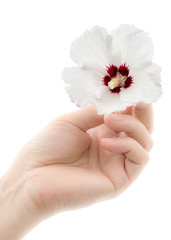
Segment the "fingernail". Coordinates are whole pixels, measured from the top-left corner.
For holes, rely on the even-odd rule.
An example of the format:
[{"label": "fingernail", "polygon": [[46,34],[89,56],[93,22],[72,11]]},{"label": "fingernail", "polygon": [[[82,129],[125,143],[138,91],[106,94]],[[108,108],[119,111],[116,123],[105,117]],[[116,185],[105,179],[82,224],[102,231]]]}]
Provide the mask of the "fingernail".
[{"label": "fingernail", "polygon": [[124,115],[120,114],[112,114],[111,117],[112,120],[116,121],[123,120],[124,119]]}]

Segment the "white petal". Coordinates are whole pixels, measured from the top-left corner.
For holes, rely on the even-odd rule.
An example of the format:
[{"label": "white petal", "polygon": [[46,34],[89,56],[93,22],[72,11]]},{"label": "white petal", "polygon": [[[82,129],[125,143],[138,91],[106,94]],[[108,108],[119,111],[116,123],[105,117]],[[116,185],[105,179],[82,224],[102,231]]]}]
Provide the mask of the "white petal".
[{"label": "white petal", "polygon": [[120,99],[119,94],[112,94],[109,89],[109,91],[106,91],[106,95],[105,93],[102,98],[99,100],[96,98],[92,98],[90,102],[91,103],[95,106],[99,114],[108,114],[112,112],[118,111],[122,111],[125,110],[128,105],[132,105],[132,103],[125,103]]},{"label": "white petal", "polygon": [[109,89],[106,87],[108,86],[102,85],[98,87],[97,88],[94,95],[96,99],[101,100],[99,99],[103,99],[102,98],[105,94],[109,92]]},{"label": "white petal", "polygon": [[100,66],[99,64],[93,61],[87,61],[86,63],[86,61],[82,64],[81,69],[82,69],[93,72],[99,79],[103,79],[103,78],[107,73],[105,68]]},{"label": "white petal", "polygon": [[86,62],[90,61],[91,62],[95,62],[104,68],[109,65],[109,50],[111,43],[112,38],[111,37],[104,28],[103,28],[99,26],[95,26],[89,30],[85,31],[82,36],[78,38],[72,43],[71,47],[71,51],[70,53],[71,57],[75,63],[81,66],[82,65]]},{"label": "white petal", "polygon": [[63,80],[65,81],[65,83],[71,84],[77,86],[75,87],[83,86],[85,87],[92,84],[93,85],[99,86],[101,82],[99,80],[96,76],[96,75],[89,71],[87,71],[78,67],[65,67],[61,75]]},{"label": "white petal", "polygon": [[146,69],[144,70],[148,73],[149,77],[153,80],[153,82],[159,86],[161,86],[161,75],[160,77],[161,71],[161,67],[158,65],[154,63],[152,64]]},{"label": "white petal", "polygon": [[126,89],[122,88],[121,92],[120,93],[120,97],[123,101],[128,102],[136,103],[141,101],[147,103],[152,103],[157,101],[160,96],[161,96],[162,92],[161,88],[153,82],[149,76],[145,73],[138,74],[140,75],[135,76],[134,82],[130,87]]},{"label": "white petal", "polygon": [[[94,95],[95,97],[91,99],[90,103],[92,103],[96,108],[99,114],[108,114],[112,112],[118,111],[122,111],[126,109],[126,107],[131,105],[133,104],[123,102],[120,98],[120,94],[117,94],[111,93],[110,89],[106,86],[105,87],[104,85],[98,88],[97,87],[97,91],[95,95]],[[100,92],[100,97],[98,100],[97,95],[96,95],[99,90]]]},{"label": "white petal", "polygon": [[[96,104],[98,103],[94,104],[92,103],[96,108],[99,115],[104,114],[109,114],[113,112],[123,111],[127,109],[125,108],[129,105],[121,105],[117,107],[115,104],[112,108],[112,105],[107,107],[103,104],[102,105],[100,104]],[[129,106],[132,105],[131,103]]]},{"label": "white petal", "polygon": [[90,99],[94,94],[98,86],[102,84],[102,81],[98,81],[100,80],[91,72],[81,69],[78,67],[68,67],[64,69],[62,73],[62,79],[68,84],[66,87],[66,89],[71,98],[71,100],[77,104],[77,106],[83,107],[88,104]]},{"label": "white petal", "polygon": [[118,41],[117,31],[115,30],[113,30],[111,34],[112,36],[112,42],[110,52],[111,52],[110,59],[110,64],[112,64],[118,67],[122,64],[122,54],[119,42]]},{"label": "white petal", "polygon": [[124,24],[126,25],[120,25],[120,26],[117,30],[117,35],[115,31],[112,32],[113,38],[117,38],[118,43],[120,47],[122,59],[122,63],[126,63],[128,64],[130,68],[141,69],[146,67],[151,64],[153,52],[153,46],[151,38],[149,38],[148,34],[132,25],[128,25]]}]

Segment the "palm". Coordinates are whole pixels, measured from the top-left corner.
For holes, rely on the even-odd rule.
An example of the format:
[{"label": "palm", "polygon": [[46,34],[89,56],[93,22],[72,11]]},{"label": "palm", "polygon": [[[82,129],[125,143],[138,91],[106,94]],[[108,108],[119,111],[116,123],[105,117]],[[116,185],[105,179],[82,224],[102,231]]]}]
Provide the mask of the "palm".
[{"label": "palm", "polygon": [[[60,122],[52,124],[41,133],[45,135],[44,142],[40,133],[32,142],[35,149],[35,145],[37,154],[35,157],[34,168],[29,173],[29,179],[39,193],[38,195],[33,196],[39,207],[42,202],[39,197],[43,198],[43,209],[49,209],[50,205],[50,216],[59,206],[63,210],[64,206],[68,209],[77,207],[95,202],[95,201],[113,197],[113,195],[117,193],[113,186],[117,186],[117,191],[122,190],[121,184],[124,183],[124,187],[127,185],[123,182],[124,156],[121,154],[113,154],[103,149],[100,144],[100,139],[106,137],[116,137],[116,134],[110,129],[103,124],[95,128],[91,129],[86,133],[69,123],[60,121]],[[122,176],[121,183],[118,177],[122,171]],[[68,199],[72,200],[73,203],[68,205]],[[58,195],[58,202],[56,202],[57,197]]]}]

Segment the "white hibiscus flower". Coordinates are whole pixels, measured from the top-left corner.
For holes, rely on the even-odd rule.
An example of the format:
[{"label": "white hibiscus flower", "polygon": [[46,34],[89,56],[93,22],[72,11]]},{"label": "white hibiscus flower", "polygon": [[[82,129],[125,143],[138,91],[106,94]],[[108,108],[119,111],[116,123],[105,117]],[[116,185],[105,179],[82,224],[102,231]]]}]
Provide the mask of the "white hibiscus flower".
[{"label": "white hibiscus flower", "polygon": [[152,41],[149,37],[148,34],[132,25],[121,25],[117,30],[113,30],[110,34],[103,28],[98,25],[83,33],[83,35],[74,41],[71,46],[71,57],[78,66],[69,67],[65,68],[62,73],[62,77],[66,84],[67,84],[66,89],[70,96],[72,101],[76,103],[78,107],[83,107],[90,103],[96,107],[99,114],[107,114],[112,112],[125,110],[127,106],[135,105],[139,102],[150,103],[154,102],[161,96],[162,92],[160,82],[160,76],[161,68],[156,64],[152,63],[153,47]]}]

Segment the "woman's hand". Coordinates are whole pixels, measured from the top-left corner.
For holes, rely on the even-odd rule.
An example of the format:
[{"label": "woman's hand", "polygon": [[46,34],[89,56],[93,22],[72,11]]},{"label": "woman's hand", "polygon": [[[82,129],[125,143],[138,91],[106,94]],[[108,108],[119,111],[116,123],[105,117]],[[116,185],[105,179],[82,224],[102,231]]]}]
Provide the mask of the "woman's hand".
[{"label": "woman's hand", "polygon": [[[13,236],[21,236],[28,231],[42,220],[58,212],[86,206],[96,202],[115,197],[129,186],[140,173],[149,159],[149,152],[152,147],[151,133],[153,128],[153,113],[151,104],[146,104],[140,103],[135,107],[130,107],[125,111],[119,114],[114,113],[106,116],[98,115],[94,107],[90,105],[81,110],[58,117],[49,124],[23,147],[9,170],[0,180],[1,200],[2,206],[10,209],[13,205],[14,213],[10,219],[14,219],[18,227],[11,221],[11,225],[15,227]],[[19,239],[14,237],[8,238],[3,239]],[[6,222],[4,220],[4,230],[6,226]],[[23,230],[20,230],[20,225]]]}]

